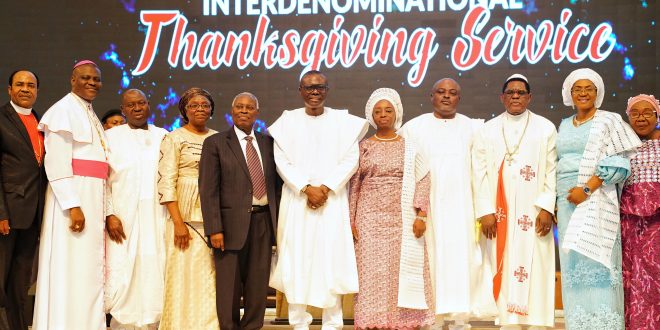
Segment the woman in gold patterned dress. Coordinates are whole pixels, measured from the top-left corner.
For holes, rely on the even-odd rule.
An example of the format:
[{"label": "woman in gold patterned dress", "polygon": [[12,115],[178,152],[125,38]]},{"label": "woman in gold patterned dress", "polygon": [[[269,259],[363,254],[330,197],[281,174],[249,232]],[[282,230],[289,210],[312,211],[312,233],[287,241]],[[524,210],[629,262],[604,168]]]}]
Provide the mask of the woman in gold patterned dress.
[{"label": "woman in gold patterned dress", "polygon": [[217,132],[208,128],[206,125],[214,110],[214,103],[210,94],[205,90],[198,88],[191,88],[182,95],[178,105],[185,125],[166,135],[161,144],[161,157],[159,163],[159,175],[158,190],[160,203],[166,205],[169,215],[166,227],[166,257],[164,306],[159,329],[172,330],[193,330],[220,329],[216,313],[215,292],[215,271],[211,251],[205,240],[198,188],[198,166],[203,142],[208,137]]}]

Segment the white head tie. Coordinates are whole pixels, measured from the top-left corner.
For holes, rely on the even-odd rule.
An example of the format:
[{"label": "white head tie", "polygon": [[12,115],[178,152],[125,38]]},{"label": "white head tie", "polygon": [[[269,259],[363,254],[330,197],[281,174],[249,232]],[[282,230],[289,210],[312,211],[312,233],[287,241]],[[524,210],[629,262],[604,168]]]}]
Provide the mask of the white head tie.
[{"label": "white head tie", "polygon": [[562,87],[562,91],[563,103],[567,106],[574,106],[571,92],[574,84],[579,80],[586,79],[593,83],[597,90],[596,100],[595,100],[594,104],[597,109],[601,107],[604,96],[605,90],[603,81],[601,76],[593,70],[588,68],[583,68],[572,71],[566,78],[564,82]]},{"label": "white head tie", "polygon": [[377,103],[382,100],[386,100],[391,103],[395,110],[395,116],[396,116],[393,129],[398,130],[402,126],[403,108],[399,94],[393,89],[389,88],[379,88],[374,91],[369,98],[366,104],[365,109],[365,116],[367,120],[368,120],[372,127],[378,128],[373,119],[373,109],[376,104]]}]

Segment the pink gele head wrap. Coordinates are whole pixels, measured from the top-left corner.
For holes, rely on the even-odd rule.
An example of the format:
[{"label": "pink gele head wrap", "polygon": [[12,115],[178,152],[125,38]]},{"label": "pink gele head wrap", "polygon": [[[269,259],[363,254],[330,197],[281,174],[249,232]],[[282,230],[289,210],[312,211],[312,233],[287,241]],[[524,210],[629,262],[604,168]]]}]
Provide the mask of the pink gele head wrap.
[{"label": "pink gele head wrap", "polygon": [[98,65],[92,61],[90,60],[82,60],[78,62],[73,66],[73,69],[75,69],[80,66],[90,64],[96,67],[98,67]]},{"label": "pink gele head wrap", "polygon": [[639,94],[639,95],[629,98],[627,103],[626,114],[630,114],[631,109],[633,105],[641,101],[646,101],[651,104],[654,108],[658,119],[658,122],[660,122],[660,103],[658,99],[657,99],[652,95],[643,94]]}]

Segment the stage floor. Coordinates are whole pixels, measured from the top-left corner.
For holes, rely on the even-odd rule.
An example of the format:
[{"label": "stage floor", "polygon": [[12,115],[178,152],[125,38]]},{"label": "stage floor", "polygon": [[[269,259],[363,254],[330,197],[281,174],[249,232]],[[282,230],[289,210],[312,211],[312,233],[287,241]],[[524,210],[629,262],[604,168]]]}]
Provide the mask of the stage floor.
[{"label": "stage floor", "polygon": [[[292,328],[288,325],[274,325],[270,323],[275,320],[275,308],[269,308],[266,312],[265,320],[263,330],[290,329]],[[494,325],[493,319],[478,319],[480,320],[475,320],[470,323],[472,327],[471,330],[486,330],[499,329],[499,326]],[[563,314],[563,310],[555,310],[555,327],[550,329],[565,329]],[[309,330],[316,330],[321,329],[321,325],[312,325]],[[353,325],[345,325],[342,329],[349,330],[354,329]],[[445,325],[443,328],[445,330],[449,328]]]}]

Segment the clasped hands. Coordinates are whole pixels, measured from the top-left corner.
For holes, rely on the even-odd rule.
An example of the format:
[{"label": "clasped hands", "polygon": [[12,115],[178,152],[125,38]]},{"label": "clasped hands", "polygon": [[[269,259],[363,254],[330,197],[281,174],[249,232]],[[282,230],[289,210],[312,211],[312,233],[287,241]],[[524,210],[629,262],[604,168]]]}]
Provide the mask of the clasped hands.
[{"label": "clasped hands", "polygon": [[307,197],[307,206],[312,209],[316,209],[322,207],[326,202],[328,198],[328,195],[331,190],[324,185],[319,186],[315,186],[309,185],[304,189],[304,193]]},{"label": "clasped hands", "polygon": [[[540,237],[544,237],[550,232],[553,227],[553,214],[543,209],[542,208],[535,220],[535,228],[536,232]],[[496,238],[497,228],[497,219],[494,214],[491,213],[480,218],[482,232],[486,238],[491,239]]]}]

